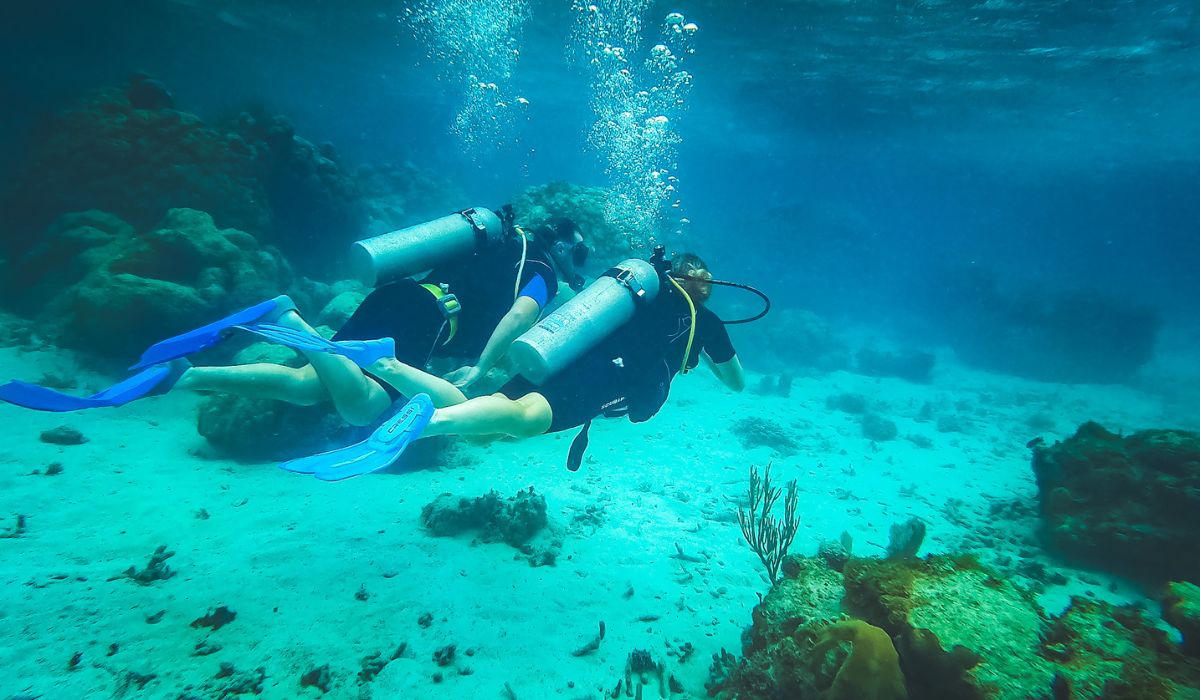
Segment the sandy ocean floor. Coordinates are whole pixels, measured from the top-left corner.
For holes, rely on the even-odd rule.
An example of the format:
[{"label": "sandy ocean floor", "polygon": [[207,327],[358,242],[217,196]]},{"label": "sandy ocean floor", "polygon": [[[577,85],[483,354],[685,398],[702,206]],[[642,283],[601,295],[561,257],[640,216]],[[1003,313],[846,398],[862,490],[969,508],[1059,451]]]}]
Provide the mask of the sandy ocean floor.
[{"label": "sandy ocean floor", "polygon": [[[213,698],[262,667],[262,698],[319,697],[320,691],[299,686],[303,673],[327,663],[333,675],[327,698],[501,698],[552,698],[600,698],[624,676],[626,656],[645,648],[667,664],[693,698],[702,698],[710,655],[723,647],[734,651],[766,580],[736,525],[735,507],[745,490],[748,465],[774,461],[775,480],[799,479],[803,523],[792,551],[814,553],[819,542],[849,532],[857,555],[880,553],[890,525],[915,514],[928,522],[925,552],[958,550],[982,534],[1030,528],[1030,520],[1000,521],[989,514],[993,503],[1036,496],[1026,443],[1033,436],[1063,437],[1088,418],[1115,430],[1197,426],[1197,417],[1132,388],[1046,385],[981,374],[942,363],[931,386],[838,373],[795,381],[790,398],[726,393],[704,372],[677,381],[667,408],[650,423],[598,422],[584,468],[573,475],[562,466],[571,434],[460,450],[448,468],[374,475],[331,485],[267,465],[216,460],[195,429],[196,396],[174,395],[81,414],[40,414],[0,405],[0,533],[25,515],[26,534],[1,540],[0,698]],[[418,523],[421,507],[442,492],[474,497],[494,488],[507,497],[531,485],[544,495],[564,543],[556,567],[532,567],[505,543],[473,543],[470,536],[433,538]],[[899,438],[875,444],[862,436],[859,416],[826,408],[826,397],[842,392],[865,394],[874,410],[897,423]],[[1138,600],[1136,591],[1103,576],[1062,569],[1069,582],[1042,595],[1049,610],[1063,605],[1069,594],[1090,594],[1111,600]],[[729,426],[750,415],[773,419],[797,441],[794,454],[775,454],[768,445],[746,449]],[[64,358],[0,349],[0,376],[35,380]],[[118,574],[131,566],[142,567],[159,544],[173,550],[174,577],[143,586]],[[84,433],[87,443],[63,447],[39,442],[39,432],[65,424]],[[363,657],[379,652],[387,660],[404,643],[407,649],[368,683],[357,679]],[[236,619],[214,632],[189,623],[221,605],[236,611]],[[601,620],[608,631],[598,651],[582,658],[570,654],[594,636]],[[456,660],[445,668],[433,662],[434,651],[457,644]],[[696,652],[685,664],[666,654],[686,643]],[[957,431],[940,432],[935,417],[957,416]],[[236,668],[232,678],[214,678],[224,662]],[[51,477],[39,473],[56,461],[64,471]],[[1006,554],[1003,541],[985,556]]]}]

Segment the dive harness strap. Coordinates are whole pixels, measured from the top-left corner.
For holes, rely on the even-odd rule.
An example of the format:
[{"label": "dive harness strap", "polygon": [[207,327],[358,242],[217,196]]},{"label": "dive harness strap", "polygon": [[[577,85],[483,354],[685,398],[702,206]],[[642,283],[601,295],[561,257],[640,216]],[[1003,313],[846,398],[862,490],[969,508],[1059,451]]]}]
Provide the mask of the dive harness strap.
[{"label": "dive harness strap", "polygon": [[633,272],[627,269],[618,267],[611,267],[599,276],[604,277],[610,277],[627,288],[633,297],[636,303],[643,303],[647,301],[645,288],[636,278]]},{"label": "dive harness strap", "polygon": [[432,294],[436,301],[439,310],[449,328],[449,333],[443,344],[450,342],[455,337],[458,327],[458,316],[461,310],[461,305],[456,296],[448,291],[448,285],[442,284],[422,283],[421,286]]},{"label": "dive harness strap", "polygon": [[482,248],[488,243],[488,234],[486,226],[480,223],[475,217],[478,212],[475,208],[470,208],[458,212],[472,227],[474,234],[477,248]]}]

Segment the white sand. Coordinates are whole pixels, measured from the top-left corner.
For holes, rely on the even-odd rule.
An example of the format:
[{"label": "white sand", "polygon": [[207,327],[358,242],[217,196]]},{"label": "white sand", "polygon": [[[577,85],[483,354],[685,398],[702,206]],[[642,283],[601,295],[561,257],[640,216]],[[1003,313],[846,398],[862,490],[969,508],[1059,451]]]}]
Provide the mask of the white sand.
[{"label": "white sand", "polygon": [[[217,697],[203,688],[225,660],[243,671],[266,667],[264,698],[318,697],[319,691],[299,688],[301,673],[328,662],[336,674],[329,698],[498,698],[507,681],[520,699],[600,697],[622,677],[627,653],[644,647],[663,659],[670,643],[692,642],[697,652],[687,664],[667,661],[693,698],[702,698],[711,654],[724,646],[733,652],[766,580],[732,519],[733,503],[745,490],[747,466],[774,459],[768,447],[746,451],[725,425],[735,417],[764,415],[795,431],[801,453],[775,459],[775,479],[799,478],[803,524],[792,551],[812,554],[820,541],[850,531],[858,554],[877,554],[891,524],[915,514],[927,520],[930,534],[923,552],[954,550],[987,516],[990,499],[1035,498],[1026,442],[1032,436],[1063,437],[1088,418],[1115,430],[1197,426],[1196,419],[1131,388],[1051,386],[942,366],[932,386],[842,374],[796,381],[790,398],[727,394],[702,373],[676,381],[670,405],[649,424],[605,421],[594,426],[588,460],[578,474],[562,466],[572,434],[477,448],[473,466],[400,474],[378,474],[334,485],[280,471],[270,464],[242,464],[199,456],[212,452],[195,432],[195,397],[180,395],[72,415],[41,414],[0,406],[0,530],[11,526],[17,512],[29,518],[26,536],[1,540],[0,697],[27,694],[49,699],[115,698],[123,670],[158,674],[143,690],[126,693],[140,698]],[[417,523],[421,507],[443,491],[473,497],[494,488],[506,496],[531,485],[546,496],[554,522],[565,531],[563,552],[556,567],[531,568],[510,546],[427,536]],[[875,446],[861,436],[858,417],[826,409],[825,397],[838,392],[862,393],[899,426],[901,438]],[[108,578],[133,565],[141,568],[159,543],[173,548],[176,577],[147,586]],[[1137,595],[1102,576],[1069,572],[1070,586],[1046,592],[1047,606],[1062,605],[1065,593],[1087,592],[1118,601]],[[0,376],[36,380],[55,358],[0,349]],[[357,682],[360,658],[379,651],[389,655],[403,641],[411,650],[367,684]],[[914,420],[927,400],[939,415],[957,414],[969,423],[968,433],[939,433],[935,423]],[[85,445],[62,447],[39,442],[39,431],[68,423],[90,438]],[[221,603],[237,611],[237,620],[215,632],[193,629],[188,623]],[[570,528],[571,517],[591,505],[603,505],[607,520],[596,532]],[[578,659],[569,653],[592,637],[602,619],[608,633],[598,652]],[[430,658],[436,647],[458,644],[456,665],[440,670]],[[1052,419],[1056,431],[1038,433],[1025,423],[1038,412]],[[674,560],[676,542],[687,554],[707,556],[705,565]],[[66,471],[54,477],[29,474],[57,460]],[[947,519],[946,500],[960,498],[963,520]],[[190,655],[202,639],[222,648],[209,656]],[[919,449],[905,435],[927,436],[934,448]],[[426,630],[416,620],[427,611],[435,618]],[[76,651],[83,653],[78,670],[67,670]],[[157,625],[144,618],[165,610]]]}]

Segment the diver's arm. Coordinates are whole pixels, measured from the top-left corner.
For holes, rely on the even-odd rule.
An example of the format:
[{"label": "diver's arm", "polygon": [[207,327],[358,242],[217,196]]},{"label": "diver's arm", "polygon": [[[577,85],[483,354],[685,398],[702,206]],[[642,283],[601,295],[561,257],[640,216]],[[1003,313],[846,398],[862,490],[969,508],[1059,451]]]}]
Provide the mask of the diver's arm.
[{"label": "diver's arm", "polygon": [[736,355],[727,361],[722,363],[713,362],[706,354],[701,354],[710,369],[726,387],[736,392],[741,392],[745,387],[745,380],[744,371],[739,359]]},{"label": "diver's arm", "polygon": [[507,352],[514,340],[531,327],[539,318],[541,310],[537,302],[527,296],[520,296],[514,303],[493,331],[475,367],[469,373],[463,385],[469,385],[486,375]]}]

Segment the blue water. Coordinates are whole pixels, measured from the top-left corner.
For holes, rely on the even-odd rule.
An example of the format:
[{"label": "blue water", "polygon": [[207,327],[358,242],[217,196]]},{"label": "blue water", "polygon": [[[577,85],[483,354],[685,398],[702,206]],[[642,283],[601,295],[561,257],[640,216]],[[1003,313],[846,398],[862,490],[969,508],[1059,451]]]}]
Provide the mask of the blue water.
[{"label": "blue water", "polygon": [[[572,434],[432,454],[456,468],[367,477],[338,492],[277,472],[235,425],[223,444],[197,432],[196,407],[218,423],[225,406],[174,396],[69,418],[91,442],[63,448],[29,438],[62,422],[0,405],[2,516],[30,514],[30,535],[0,540],[0,570],[14,607],[0,621],[21,643],[1,657],[21,669],[0,697],[110,697],[136,652],[163,675],[153,693],[203,685],[221,660],[268,667],[267,697],[296,698],[295,676],[327,659],[342,676],[330,698],[414,691],[412,697],[492,697],[511,681],[518,697],[606,698],[631,649],[696,642],[698,660],[678,670],[691,697],[701,697],[709,655],[737,647],[764,582],[729,516],[744,494],[746,466],[776,461],[782,477],[801,479],[803,528],[792,550],[808,556],[846,530],[860,543],[854,555],[877,554],[892,522],[917,514],[934,534],[924,552],[974,551],[1012,576],[1027,559],[1068,581],[1033,581],[1047,612],[1060,612],[1074,594],[1153,607],[1154,591],[1118,577],[1079,571],[1035,546],[1037,494],[1025,442],[1064,439],[1085,419],[1125,432],[1148,428],[1200,429],[1200,4],[1165,0],[1049,0],[917,1],[597,0],[598,18],[571,0],[382,2],[182,0],[81,3],[54,0],[5,9],[0,26],[0,195],[46,176],[28,167],[48,124],[98,89],[123,88],[131,74],[145,71],[172,93],[175,108],[225,130],[241,112],[285,116],[311,145],[333,144],[340,165],[403,164],[430,188],[386,227],[408,225],[459,206],[497,206],[550,181],[609,188],[610,221],[646,256],[651,242],[703,255],[716,278],[757,286],[774,304],[764,322],[729,328],[751,388],[735,396],[705,373],[677,380],[664,413],[642,426],[599,427],[581,474],[560,468]],[[77,300],[39,307],[81,263],[70,255],[42,269],[19,264],[63,211],[38,211],[30,230],[20,201],[0,196],[0,272],[34,275],[1,303],[0,380],[57,381],[78,394],[105,385],[132,359],[119,336],[101,348],[41,341]],[[533,484],[545,494],[568,543],[558,567],[530,569],[501,544],[425,537],[417,515],[438,493],[510,495]],[[288,247],[289,226],[310,224],[308,200],[285,189],[272,207],[296,206],[258,238],[280,244],[301,276],[332,284],[346,277],[342,251],[383,224],[330,214]],[[187,621],[223,601],[244,611],[224,641],[239,655],[193,658]],[[181,577],[145,589],[106,578],[166,543],[178,548]],[[430,682],[432,649],[451,640],[478,645],[477,675]],[[245,420],[279,443],[333,418],[309,407],[272,423],[273,409]],[[409,637],[419,649],[375,681],[353,682],[360,658]],[[856,351],[880,349],[933,364],[931,373],[871,372]],[[756,314],[757,298],[718,288],[710,306],[725,317]],[[867,419],[829,399],[851,394],[892,425],[892,438],[866,435]],[[595,657],[565,656],[592,636],[596,616],[607,620],[611,636]],[[28,476],[54,460],[66,465],[56,483]],[[48,629],[63,619],[89,630],[89,641]],[[119,641],[132,652],[109,663],[102,646]],[[161,608],[172,627],[147,627],[143,616]],[[779,453],[774,429],[796,440],[795,452]],[[676,543],[703,554],[703,563],[677,559]],[[628,64],[603,51],[599,39],[628,50]],[[73,650],[86,647],[85,670],[66,668]],[[208,319],[174,319],[168,334]],[[312,292],[323,303],[346,286]],[[441,618],[412,630],[422,612]],[[619,18],[641,19],[632,35]]]}]

